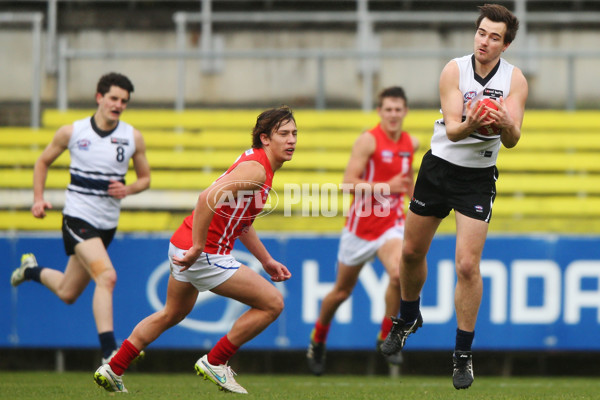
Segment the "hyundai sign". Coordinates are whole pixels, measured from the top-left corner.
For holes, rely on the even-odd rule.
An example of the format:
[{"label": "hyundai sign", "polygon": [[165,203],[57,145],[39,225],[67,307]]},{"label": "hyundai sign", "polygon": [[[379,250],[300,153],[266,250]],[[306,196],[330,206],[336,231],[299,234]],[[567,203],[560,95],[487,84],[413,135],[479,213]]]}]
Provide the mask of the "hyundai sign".
[{"label": "hyundai sign", "polygon": [[[600,350],[600,237],[542,236],[489,236],[481,263],[484,291],[476,328],[475,348],[493,350]],[[10,273],[19,263],[21,253],[34,252],[41,266],[63,270],[67,260],[60,236],[2,236],[0,240],[0,250],[6,263],[1,272],[0,306],[6,313],[0,328],[0,347],[98,347],[98,341],[92,311],[93,281],[74,305],[66,305],[38,283],[26,282],[16,288],[10,287]],[[321,301],[332,287],[336,277],[337,236],[290,235],[261,235],[264,243],[274,258],[284,263],[292,273],[292,279],[275,285],[285,296],[285,309],[278,319],[262,333],[243,347],[258,349],[305,349],[308,343],[310,332],[318,315]],[[138,322],[164,306],[169,270],[167,254],[169,236],[120,235],[116,237],[108,251],[119,274],[114,294],[115,333],[119,340],[125,339]],[[453,236],[439,236],[434,239],[428,257],[429,273],[422,295],[423,327],[407,342],[407,350],[440,350],[453,348],[456,325],[454,310],[454,256],[455,240]],[[380,263],[376,260],[364,267],[352,296],[339,308],[331,328],[328,343],[328,349],[373,349],[384,312],[384,294],[388,279]],[[150,346],[156,348],[210,348],[248,307],[205,291],[199,295],[194,309],[186,319],[166,332]],[[234,251],[236,258],[259,273],[263,270],[259,262],[238,243]]]}]

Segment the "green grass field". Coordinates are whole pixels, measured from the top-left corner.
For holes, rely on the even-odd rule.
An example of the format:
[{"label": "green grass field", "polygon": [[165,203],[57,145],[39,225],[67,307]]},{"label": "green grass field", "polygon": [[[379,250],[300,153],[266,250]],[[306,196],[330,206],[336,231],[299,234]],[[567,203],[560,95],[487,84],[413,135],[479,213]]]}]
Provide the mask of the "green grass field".
[{"label": "green grass field", "polygon": [[[411,376],[392,378],[380,376],[360,376],[344,375],[317,377],[302,375],[238,375],[238,380],[249,392],[248,398],[289,400],[296,399],[371,399],[375,400],[390,399],[518,399],[566,399],[600,399],[600,379],[595,378],[517,377],[476,377],[474,386],[467,390],[458,391],[453,388],[450,377],[423,377]],[[70,372],[59,374],[51,372],[0,372],[0,399],[20,400],[24,399],[47,400],[60,400],[114,398],[114,394],[108,393],[94,384],[91,370],[89,373],[79,372]],[[129,394],[116,394],[131,399],[219,399],[244,396],[220,392],[215,385],[192,374],[160,374],[128,373],[124,380]]]}]

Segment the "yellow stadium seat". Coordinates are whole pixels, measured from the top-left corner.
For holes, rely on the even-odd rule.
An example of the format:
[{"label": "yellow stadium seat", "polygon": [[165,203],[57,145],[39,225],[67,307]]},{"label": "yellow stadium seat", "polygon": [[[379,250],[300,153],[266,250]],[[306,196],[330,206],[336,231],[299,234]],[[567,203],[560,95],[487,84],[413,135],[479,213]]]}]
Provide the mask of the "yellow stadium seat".
[{"label": "yellow stadium seat", "polygon": [[[525,116],[520,143],[513,149],[501,149],[498,160],[500,177],[497,183],[497,197],[489,232],[600,232],[600,136],[596,133],[600,122],[600,111],[527,110]],[[152,170],[151,194],[154,189],[174,194],[179,191],[200,192],[221,175],[243,151],[251,146],[251,130],[261,110],[188,110],[177,112],[171,109],[141,109],[129,108],[122,118],[143,133]],[[378,123],[377,113],[354,110],[330,110],[324,111],[297,109],[295,113],[299,131],[297,149],[292,161],[286,164],[275,176],[272,198],[278,197],[277,207],[265,217],[257,218],[255,225],[259,230],[281,230],[338,233],[344,223],[343,212],[349,204],[314,194],[309,208],[299,202],[285,208],[281,201],[297,195],[299,190],[338,189],[355,140],[364,131]],[[43,128],[13,127],[0,127],[0,190],[31,190],[33,166],[43,149],[51,140],[58,127],[92,115],[92,109],[62,111],[46,109],[42,118]],[[173,210],[166,204],[155,211],[124,208],[119,227],[121,232],[174,230],[190,210]],[[30,204],[23,204],[15,210],[5,206],[0,212],[0,230],[60,230],[60,210],[52,210],[44,220],[34,219],[28,211]],[[423,153],[429,149],[434,122],[441,117],[439,110],[410,110],[403,127],[420,141],[420,148],[415,156],[414,169],[418,171]],[[48,190],[63,190],[69,182],[69,155],[65,152],[52,166],[45,185]],[[453,232],[454,224],[451,216],[442,222],[439,232]],[[320,209],[337,211],[335,217],[319,216]],[[128,182],[135,180],[134,170],[125,177]],[[311,216],[313,204],[318,215]],[[286,210],[292,215],[283,215]]]}]

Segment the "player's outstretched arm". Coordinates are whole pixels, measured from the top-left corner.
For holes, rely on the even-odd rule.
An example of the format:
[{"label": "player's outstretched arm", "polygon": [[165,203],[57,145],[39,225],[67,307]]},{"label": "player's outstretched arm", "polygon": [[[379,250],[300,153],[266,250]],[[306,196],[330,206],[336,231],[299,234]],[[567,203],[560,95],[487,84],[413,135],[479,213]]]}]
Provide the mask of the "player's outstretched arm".
[{"label": "player's outstretched arm", "polygon": [[35,218],[44,218],[46,215],[45,210],[52,208],[52,204],[44,199],[45,185],[48,171],[53,162],[68,148],[69,141],[71,137],[73,129],[73,125],[66,125],[57,130],[52,140],[47,146],[35,162],[33,174],[33,190],[34,200],[31,211]]},{"label": "player's outstretched arm", "polygon": [[251,226],[247,232],[240,236],[240,240],[244,245],[257,259],[262,264],[264,269],[270,277],[272,281],[277,282],[285,281],[291,277],[290,271],[282,264],[274,259],[270,254],[258,236],[253,226]]}]

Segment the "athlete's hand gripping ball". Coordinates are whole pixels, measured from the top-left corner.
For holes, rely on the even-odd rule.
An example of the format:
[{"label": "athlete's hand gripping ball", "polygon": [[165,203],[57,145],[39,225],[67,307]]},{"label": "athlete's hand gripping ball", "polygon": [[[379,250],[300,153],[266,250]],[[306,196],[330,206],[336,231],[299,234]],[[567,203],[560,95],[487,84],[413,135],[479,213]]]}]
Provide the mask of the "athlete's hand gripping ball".
[{"label": "athlete's hand gripping ball", "polygon": [[501,134],[502,129],[496,126],[494,117],[490,114],[494,111],[498,111],[498,108],[494,102],[489,98],[485,98],[479,102],[478,106],[480,111],[479,110],[479,115],[481,116],[487,113],[486,122],[492,121],[490,124],[482,126],[476,130],[478,133],[487,136],[492,136]]}]

